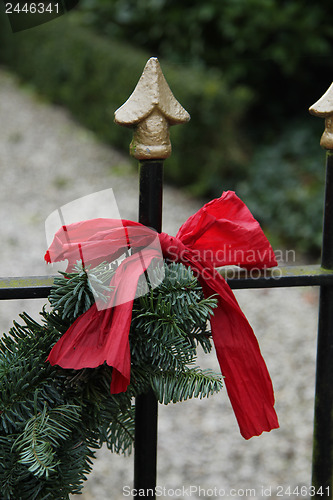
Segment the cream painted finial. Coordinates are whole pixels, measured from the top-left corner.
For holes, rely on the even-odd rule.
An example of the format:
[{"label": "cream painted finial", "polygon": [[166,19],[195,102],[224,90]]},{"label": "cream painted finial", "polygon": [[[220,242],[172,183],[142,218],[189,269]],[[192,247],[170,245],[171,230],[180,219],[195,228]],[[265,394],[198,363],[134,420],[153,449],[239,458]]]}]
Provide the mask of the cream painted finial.
[{"label": "cream painted finial", "polygon": [[169,127],[173,125],[185,123],[190,120],[190,116],[187,112],[174,97],[166,81],[157,58],[150,58],[147,63],[135,89],[129,98],[115,113],[115,122],[120,125],[134,128],[134,133],[130,148],[131,155],[140,160],[155,159],[164,159],[170,156],[171,152],[171,145],[169,135]]},{"label": "cream painted finial", "polygon": [[315,116],[325,118],[325,130],[321,138],[320,144],[323,148],[331,150],[333,149],[333,82],[332,84],[323,96],[314,104],[309,108],[309,112]]}]

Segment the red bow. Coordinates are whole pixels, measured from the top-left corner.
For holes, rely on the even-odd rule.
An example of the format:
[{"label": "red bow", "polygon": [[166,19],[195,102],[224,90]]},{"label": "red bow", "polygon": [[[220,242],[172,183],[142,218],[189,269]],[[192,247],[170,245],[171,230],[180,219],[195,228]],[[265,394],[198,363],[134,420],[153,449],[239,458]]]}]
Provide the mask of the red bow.
[{"label": "red bow", "polygon": [[[211,329],[217,355],[228,393],[243,437],[247,439],[279,426],[274,407],[274,396],[271,380],[253,331],[238,304],[231,289],[214,267],[235,264],[248,269],[277,266],[274,253],[259,225],[243,202],[232,192],[223,192],[221,197],[206,204],[183,224],[175,237],[162,233],[158,235],[164,257],[172,261],[179,262],[191,267],[201,284],[206,297],[218,293],[218,305],[211,319]],[[113,367],[111,393],[125,392],[130,380],[131,362],[130,358],[129,335],[133,303],[139,278],[159,252],[153,248],[145,248],[156,239],[157,233],[133,221],[106,219],[94,219],[61,227],[44,257],[48,263],[68,259],[70,269],[78,258],[78,250],[84,250],[85,263],[95,265],[106,260],[112,261],[124,252],[130,239],[132,250],[141,249],[123,261],[117,269],[110,283],[116,289],[108,308],[100,311],[95,304],[74,322],[53,348],[48,358],[50,364],[72,369],[93,368],[106,363]]]}]

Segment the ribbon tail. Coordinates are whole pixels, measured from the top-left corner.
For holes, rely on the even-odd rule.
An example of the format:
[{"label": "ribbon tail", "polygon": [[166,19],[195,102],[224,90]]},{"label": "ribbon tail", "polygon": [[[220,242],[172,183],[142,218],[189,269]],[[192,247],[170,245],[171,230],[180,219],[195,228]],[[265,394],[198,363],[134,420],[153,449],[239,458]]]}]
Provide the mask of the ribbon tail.
[{"label": "ribbon tail", "polygon": [[76,320],[59,340],[52,349],[47,359],[52,365],[58,365],[66,369],[95,368],[100,365],[105,361],[103,346],[103,338],[105,333],[100,330],[102,324],[111,323],[113,313],[113,309],[107,309],[100,311],[97,308],[95,303],[89,309]]},{"label": "ribbon tail", "polygon": [[113,368],[111,387],[111,392],[116,393],[125,391],[130,381],[130,353],[128,335],[131,322],[133,302],[128,302],[108,309],[98,311],[95,304],[87,311],[77,319],[53,347],[47,359],[51,365],[58,365],[65,369],[72,369],[95,368],[105,363]]},{"label": "ribbon tail", "polygon": [[212,334],[217,356],[225,382],[227,390],[242,436],[246,439],[259,435],[264,431],[268,431],[280,427],[274,407],[274,394],[271,379],[260,351],[259,345],[252,329],[240,308],[230,288],[221,276],[213,280],[209,280],[209,284],[202,282],[204,293],[207,298],[218,291],[219,297],[218,308],[214,310],[214,314],[211,318],[211,324]]}]

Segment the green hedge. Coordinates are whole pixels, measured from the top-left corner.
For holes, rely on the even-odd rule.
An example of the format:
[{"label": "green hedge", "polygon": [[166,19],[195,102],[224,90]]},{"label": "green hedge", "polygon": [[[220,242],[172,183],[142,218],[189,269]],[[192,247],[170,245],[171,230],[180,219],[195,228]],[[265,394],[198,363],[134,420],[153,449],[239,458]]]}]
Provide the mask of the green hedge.
[{"label": "green hedge", "polygon": [[[275,248],[279,246],[295,249],[301,254],[308,254],[312,257],[319,257],[322,239],[322,225],[324,201],[325,166],[325,154],[318,144],[324,128],[323,121],[310,116],[307,120],[294,120],[287,125],[283,133],[276,137],[275,141],[269,145],[264,145],[257,149],[248,166],[250,176],[250,180],[240,181],[237,186],[237,193],[244,200],[266,230]],[[292,261],[287,264],[292,265]]]},{"label": "green hedge", "polygon": [[252,90],[255,99],[252,110],[256,120],[257,137],[262,138],[266,131],[266,122],[270,123],[270,133],[274,125],[285,127],[285,116],[297,115],[312,95],[319,94],[327,84],[327,76],[333,71],[333,28],[331,16],[332,0],[321,0],[317,2],[305,0],[117,0],[81,0],[78,7],[85,23],[99,33],[121,40],[131,40],[132,44],[148,50],[152,50],[159,56],[171,61],[191,63],[195,62],[207,67],[221,68],[223,77],[231,87],[241,84]]},{"label": "green hedge", "polygon": [[[3,15],[0,21],[0,61],[12,69],[24,80],[35,86],[39,91],[53,102],[66,106],[81,123],[98,134],[101,139],[116,147],[127,151],[131,137],[131,131],[113,124],[114,111],[125,102],[133,90],[148,58],[152,55],[123,43],[104,39],[77,24],[75,13],[70,13],[53,21],[35,28],[12,34],[7,19]],[[219,71],[192,69],[161,62],[162,69],[175,96],[191,115],[190,124],[172,127],[171,134],[173,153],[167,163],[166,178],[180,186],[189,186],[196,194],[219,193],[227,185],[222,181],[228,177],[230,187],[234,177],[238,177],[244,161],[245,147],[239,131],[239,123],[252,97],[242,88],[228,89]]]},{"label": "green hedge", "polygon": [[[162,69],[177,99],[190,113],[192,118],[189,124],[170,128],[174,154],[166,162],[166,178],[180,186],[186,186],[199,195],[217,196],[225,189],[235,189],[263,225],[276,245],[286,245],[317,256],[320,250],[324,176],[323,153],[318,146],[324,123],[303,112],[299,120],[289,120],[289,125],[284,132],[276,133],[270,142],[259,141],[259,145],[250,144],[249,138],[257,126],[257,117],[249,109],[251,97],[243,88],[229,89],[220,73],[214,70],[205,71],[162,62]],[[127,152],[132,132],[113,123],[114,112],[131,94],[148,58],[153,55],[120,42],[107,40],[78,25],[74,12],[42,26],[14,34],[10,30],[8,20],[0,14],[0,60],[52,101],[66,106],[79,121],[92,130],[104,141]],[[320,97],[319,93],[312,96],[307,105],[311,104]],[[248,124],[253,120],[252,126],[242,131],[242,124]]]}]

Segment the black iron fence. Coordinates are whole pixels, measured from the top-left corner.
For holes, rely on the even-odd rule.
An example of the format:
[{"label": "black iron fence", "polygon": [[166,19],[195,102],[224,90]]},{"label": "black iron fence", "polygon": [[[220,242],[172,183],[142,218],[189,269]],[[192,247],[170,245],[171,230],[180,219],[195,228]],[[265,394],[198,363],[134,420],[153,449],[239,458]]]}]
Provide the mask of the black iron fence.
[{"label": "black iron fence", "polygon": [[[323,497],[333,499],[333,150],[333,141],[322,145],[327,149],[325,198],[323,203],[324,209],[322,251],[321,265],[289,266],[271,270],[257,271],[250,273],[243,271],[225,272],[224,277],[232,289],[237,289],[316,286],[320,287],[316,380],[314,418],[312,475],[312,483],[315,491],[323,491],[312,497],[322,499]],[[137,398],[136,407],[135,457],[134,474],[134,487],[138,490],[154,490],[156,485],[157,431],[157,400],[151,392]],[[141,159],[139,169],[140,183],[139,222],[161,231],[162,223],[162,207],[163,159]],[[48,298],[54,278],[49,276],[32,276],[28,277],[0,277],[0,300]],[[312,110],[313,114],[317,114],[326,118],[326,125],[330,126],[329,111],[317,113]]]}]

